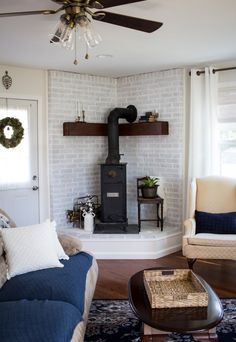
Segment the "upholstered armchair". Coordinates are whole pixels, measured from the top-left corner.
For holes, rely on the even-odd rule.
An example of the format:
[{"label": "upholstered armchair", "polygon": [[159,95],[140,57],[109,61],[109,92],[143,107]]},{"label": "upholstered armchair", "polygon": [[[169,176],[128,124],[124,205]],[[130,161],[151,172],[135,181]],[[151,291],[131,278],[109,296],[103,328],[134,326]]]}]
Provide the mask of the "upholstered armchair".
[{"label": "upholstered armchair", "polygon": [[182,249],[183,255],[187,257],[189,268],[193,268],[193,265],[196,259],[236,259],[236,179],[232,179],[223,177],[211,176],[193,180],[190,187],[189,208],[189,217],[184,223],[184,232]]}]

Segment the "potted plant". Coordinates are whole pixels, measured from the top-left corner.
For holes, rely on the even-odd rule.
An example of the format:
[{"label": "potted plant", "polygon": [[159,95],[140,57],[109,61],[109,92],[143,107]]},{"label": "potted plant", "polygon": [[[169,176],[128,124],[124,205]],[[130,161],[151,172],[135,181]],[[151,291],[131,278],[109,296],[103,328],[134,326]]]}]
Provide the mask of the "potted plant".
[{"label": "potted plant", "polygon": [[142,195],[142,197],[147,198],[155,198],[157,195],[157,187],[159,186],[158,181],[159,183],[159,178],[155,177],[147,176],[145,176],[142,181],[141,189]]}]

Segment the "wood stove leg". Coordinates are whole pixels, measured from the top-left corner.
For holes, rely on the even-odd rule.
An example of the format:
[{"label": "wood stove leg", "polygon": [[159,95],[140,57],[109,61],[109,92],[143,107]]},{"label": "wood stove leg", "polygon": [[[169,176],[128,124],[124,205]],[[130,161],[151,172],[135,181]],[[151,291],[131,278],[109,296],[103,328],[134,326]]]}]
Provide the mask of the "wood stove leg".
[{"label": "wood stove leg", "polygon": [[141,229],[140,215],[140,203],[138,203],[138,221],[139,233]]},{"label": "wood stove leg", "polygon": [[163,220],[164,222],[163,215],[163,202],[164,202],[162,199],[161,204],[161,231],[163,231]]},{"label": "wood stove leg", "polygon": [[159,227],[160,218],[159,215],[159,203],[157,203],[157,227]]}]

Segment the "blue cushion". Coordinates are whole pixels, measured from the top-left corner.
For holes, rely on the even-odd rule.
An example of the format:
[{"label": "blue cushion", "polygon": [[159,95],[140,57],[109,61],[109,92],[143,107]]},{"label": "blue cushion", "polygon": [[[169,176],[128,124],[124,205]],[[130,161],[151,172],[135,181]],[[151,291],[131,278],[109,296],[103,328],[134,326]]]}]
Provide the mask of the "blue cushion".
[{"label": "blue cushion", "polygon": [[45,300],[63,301],[71,304],[77,307],[82,315],[84,310],[84,298],[87,273],[92,264],[93,257],[85,252],[81,252],[78,254],[73,256],[68,260],[60,260],[64,264],[64,268],[53,268],[40,270],[16,276],[7,281],[0,290],[0,302],[7,301],[15,301],[23,299],[34,300],[34,299]]},{"label": "blue cushion", "polygon": [[75,327],[81,320],[81,314],[77,308],[70,304],[63,302],[47,301],[39,301],[35,300],[31,301],[25,300],[21,300],[16,302],[4,302],[0,303],[0,342],[67,342],[71,340]]},{"label": "blue cushion", "polygon": [[210,213],[198,211],[196,209],[195,213],[196,225],[196,233],[205,233],[226,234],[236,234],[236,212],[222,213]]}]

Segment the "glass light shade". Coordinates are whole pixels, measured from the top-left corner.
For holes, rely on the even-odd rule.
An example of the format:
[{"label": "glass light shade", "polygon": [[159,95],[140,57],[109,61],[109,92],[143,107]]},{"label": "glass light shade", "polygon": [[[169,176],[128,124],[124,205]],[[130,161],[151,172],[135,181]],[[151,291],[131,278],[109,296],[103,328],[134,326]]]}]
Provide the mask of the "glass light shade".
[{"label": "glass light shade", "polygon": [[65,22],[64,22],[60,20],[58,24],[57,25],[55,32],[55,33],[49,35],[50,39],[50,43],[54,43],[55,44],[60,43],[62,34],[64,30],[65,26]]},{"label": "glass light shade", "polygon": [[73,35],[73,28],[70,27],[70,26],[66,26],[64,30],[61,38],[61,45],[66,48],[72,50],[74,48]]},{"label": "glass light shade", "polygon": [[50,42],[66,48],[69,49],[73,49],[73,28],[65,21],[63,21],[61,20],[58,25],[56,29],[55,34],[51,34],[50,37],[51,37]]},{"label": "glass light shade", "polygon": [[101,36],[94,30],[92,24],[89,22],[87,26],[83,27],[84,34],[84,38],[89,48],[92,48],[98,45],[102,40]]},{"label": "glass light shade", "polygon": [[[76,47],[78,40],[80,40],[82,36],[86,43],[89,48],[95,47],[97,45],[102,41],[101,37],[94,29],[89,18],[84,14],[82,15],[73,17],[69,17],[69,18],[64,15],[62,15],[58,24],[55,30],[55,34],[50,34],[50,42],[60,47],[63,47],[67,49],[77,49]],[[88,54],[85,55],[88,56]],[[75,60],[76,62],[76,57]]]},{"label": "glass light shade", "polygon": [[77,24],[81,27],[86,27],[90,22],[88,18],[87,19],[86,15],[82,15],[78,17],[76,21]]}]

